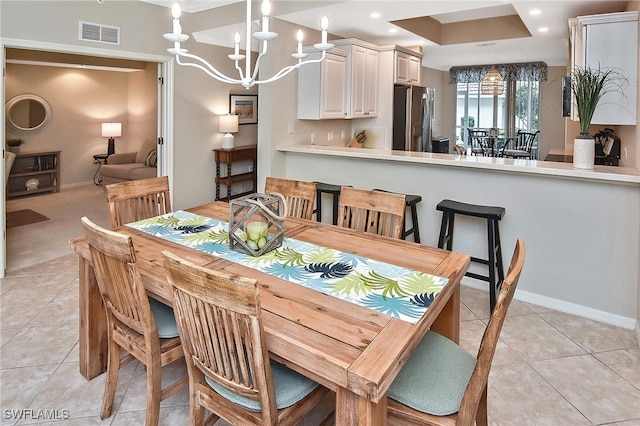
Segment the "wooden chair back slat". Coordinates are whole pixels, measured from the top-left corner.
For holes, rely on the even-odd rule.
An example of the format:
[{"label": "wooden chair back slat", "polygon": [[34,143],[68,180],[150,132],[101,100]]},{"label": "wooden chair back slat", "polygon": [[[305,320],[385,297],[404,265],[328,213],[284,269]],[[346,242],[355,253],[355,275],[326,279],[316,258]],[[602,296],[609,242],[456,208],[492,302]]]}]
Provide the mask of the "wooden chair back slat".
[{"label": "wooden chair back slat", "polygon": [[316,195],[317,184],[314,182],[307,182],[271,177],[267,177],[265,185],[265,193],[277,193],[282,194],[285,198],[287,206],[287,210],[286,214],[289,216],[311,220],[313,214],[314,202]]},{"label": "wooden chair back slat", "polygon": [[96,279],[106,307],[111,310],[116,318],[128,327],[139,330],[146,330],[156,325],[145,322],[151,314],[149,305],[144,288],[140,285],[136,285],[136,279],[141,279],[136,267],[135,258],[131,237],[101,229],[86,218],[81,218],[87,237],[91,253]]},{"label": "wooden chair back slat", "polygon": [[394,238],[401,238],[406,204],[405,195],[381,191],[367,190],[342,186],[341,191],[339,205],[338,225],[356,230]]},{"label": "wooden chair back slat", "polygon": [[115,228],[125,224],[171,212],[171,206],[168,177],[164,176],[106,185],[107,199],[109,210],[111,228]]},{"label": "wooden chair back slat", "polygon": [[[272,380],[270,364],[262,322],[258,288],[256,280],[229,275],[199,267],[166,251],[164,255],[168,279],[174,290],[174,308],[190,374],[196,369],[219,385],[246,397],[260,402],[262,409],[260,416],[262,424],[276,424],[277,414],[274,386]],[[229,403],[224,405],[229,409],[234,405]]]}]

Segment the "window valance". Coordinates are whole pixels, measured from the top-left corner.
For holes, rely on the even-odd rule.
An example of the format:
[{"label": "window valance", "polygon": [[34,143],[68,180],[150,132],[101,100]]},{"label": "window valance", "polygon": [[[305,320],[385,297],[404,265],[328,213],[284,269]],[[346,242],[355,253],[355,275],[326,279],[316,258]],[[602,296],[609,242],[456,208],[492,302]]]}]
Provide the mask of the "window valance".
[{"label": "window valance", "polygon": [[524,63],[502,64],[474,66],[451,67],[450,72],[450,84],[465,83],[477,83],[481,82],[486,73],[493,67],[497,69],[505,81],[547,81],[547,65],[543,62],[532,62],[530,63]]}]

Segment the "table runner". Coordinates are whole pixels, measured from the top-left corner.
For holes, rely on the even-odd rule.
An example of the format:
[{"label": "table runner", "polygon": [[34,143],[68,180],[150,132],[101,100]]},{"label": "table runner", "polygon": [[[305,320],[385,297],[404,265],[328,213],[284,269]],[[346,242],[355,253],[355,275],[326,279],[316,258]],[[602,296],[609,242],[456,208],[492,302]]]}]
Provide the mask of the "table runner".
[{"label": "table runner", "polygon": [[280,247],[257,257],[231,250],[229,246],[228,223],[184,211],[177,211],[126,225],[151,235],[216,256],[341,299],[414,324],[422,317],[437,295],[448,282],[448,278],[444,278],[329,248],[285,237]]}]

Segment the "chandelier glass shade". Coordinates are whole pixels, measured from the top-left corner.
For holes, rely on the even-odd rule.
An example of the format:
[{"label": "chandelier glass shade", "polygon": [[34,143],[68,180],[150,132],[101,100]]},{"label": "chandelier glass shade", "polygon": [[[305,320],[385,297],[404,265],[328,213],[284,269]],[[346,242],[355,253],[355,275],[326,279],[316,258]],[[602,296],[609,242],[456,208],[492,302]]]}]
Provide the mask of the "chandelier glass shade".
[{"label": "chandelier glass shade", "polygon": [[[181,48],[180,43],[189,39],[189,35],[183,34],[180,22],[181,8],[177,2],[172,6],[173,26],[173,31],[162,36],[174,44],[172,48],[167,49],[170,54],[175,55],[177,64],[198,68],[214,78],[225,83],[241,85],[247,89],[259,84],[269,83],[277,80],[306,64],[317,63],[323,61],[326,55],[326,51],[333,48],[335,44],[327,43],[328,19],[326,15],[321,18],[322,43],[314,43],[314,47],[322,52],[320,59],[304,60],[309,55],[302,51],[303,34],[300,29],[297,33],[297,50],[290,55],[298,61],[294,64],[283,68],[270,77],[259,80],[258,75],[260,59],[267,53],[268,42],[279,35],[269,30],[269,24],[270,4],[269,0],[263,0],[261,9],[262,15],[260,31],[251,32],[252,21],[251,16],[251,0],[246,0],[246,17],[245,54],[240,54],[241,35],[238,31],[233,35],[234,47],[234,53],[227,56],[235,63],[235,67],[238,72],[238,77],[231,77],[224,74],[203,58],[190,53],[185,49]],[[252,70],[251,48],[252,36],[259,41],[259,52]],[[244,70],[239,64],[244,60]]]},{"label": "chandelier glass shade", "polygon": [[504,80],[498,70],[493,66],[487,73],[484,77],[481,83],[481,95],[489,95],[498,96],[504,94]]}]

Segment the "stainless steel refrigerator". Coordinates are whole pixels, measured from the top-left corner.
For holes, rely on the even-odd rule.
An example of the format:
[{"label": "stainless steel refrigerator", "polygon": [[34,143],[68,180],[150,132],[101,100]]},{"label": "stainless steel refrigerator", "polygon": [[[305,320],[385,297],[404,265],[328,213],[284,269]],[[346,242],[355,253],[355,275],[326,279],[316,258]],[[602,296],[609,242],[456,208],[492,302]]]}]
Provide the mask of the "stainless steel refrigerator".
[{"label": "stainless steel refrigerator", "polygon": [[394,150],[398,150],[428,152],[433,152],[432,141],[432,134],[434,103],[434,97],[435,93],[434,89],[417,86],[394,85],[393,112],[393,141],[392,146]]}]

